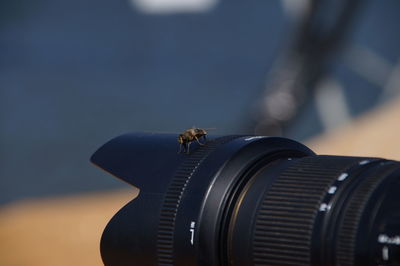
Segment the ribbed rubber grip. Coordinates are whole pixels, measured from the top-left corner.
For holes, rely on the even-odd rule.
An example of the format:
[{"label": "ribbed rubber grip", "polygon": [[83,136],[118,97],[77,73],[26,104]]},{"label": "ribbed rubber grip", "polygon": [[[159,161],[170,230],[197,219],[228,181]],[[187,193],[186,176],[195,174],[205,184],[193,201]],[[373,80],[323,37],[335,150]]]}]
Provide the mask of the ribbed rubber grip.
[{"label": "ribbed rubber grip", "polygon": [[352,194],[348,204],[343,211],[343,220],[339,227],[338,236],[338,240],[336,244],[336,256],[338,265],[347,266],[355,265],[355,253],[357,232],[358,232],[361,220],[361,217],[365,210],[369,199],[370,199],[373,192],[376,191],[378,186],[384,179],[383,177],[387,176],[396,169],[397,165],[393,164],[393,162],[387,161],[385,163],[381,163],[381,167],[383,164],[387,167],[376,168],[374,172],[365,177],[360,184]]},{"label": "ribbed rubber grip", "polygon": [[294,265],[298,266],[311,264],[311,240],[316,216],[320,210],[322,203],[330,188],[341,174],[353,164],[357,164],[360,159],[353,157],[338,157],[333,160],[331,156],[320,156],[316,157],[308,157],[299,159],[293,163],[290,167],[283,171],[267,192],[262,202],[257,214],[253,241],[253,255],[254,265]]},{"label": "ribbed rubber grip", "polygon": [[193,174],[202,162],[211,152],[215,150],[218,145],[228,142],[241,136],[234,135],[230,136],[227,136],[207,141],[206,145],[200,147],[191,154],[188,154],[186,158],[177,170],[172,180],[167,189],[160,213],[159,224],[157,238],[158,264],[166,266],[169,265],[173,265],[174,261],[173,254],[173,241],[176,215],[180,204],[182,195],[186,186]]}]

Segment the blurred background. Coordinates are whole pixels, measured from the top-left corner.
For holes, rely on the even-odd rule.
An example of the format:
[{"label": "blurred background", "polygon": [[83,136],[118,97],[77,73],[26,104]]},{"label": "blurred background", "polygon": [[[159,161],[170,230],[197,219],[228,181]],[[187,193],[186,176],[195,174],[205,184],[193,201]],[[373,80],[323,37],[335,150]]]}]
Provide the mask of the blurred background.
[{"label": "blurred background", "polygon": [[89,163],[89,157],[98,147],[111,138],[129,131],[180,132],[190,127],[215,128],[213,134],[247,134],[280,135],[309,143],[317,152],[383,156],[399,159],[397,135],[399,122],[400,67],[399,0],[357,0],[269,0],[120,0],[116,1],[94,0],[1,0],[0,8],[0,265],[101,265],[98,248],[101,231],[112,214],[133,197],[134,191]]}]

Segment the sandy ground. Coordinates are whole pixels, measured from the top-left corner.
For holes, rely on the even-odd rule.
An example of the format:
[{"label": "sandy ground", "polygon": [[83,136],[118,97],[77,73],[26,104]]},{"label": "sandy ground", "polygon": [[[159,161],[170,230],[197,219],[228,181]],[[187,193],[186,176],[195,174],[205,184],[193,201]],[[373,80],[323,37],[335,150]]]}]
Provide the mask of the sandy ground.
[{"label": "sandy ground", "polygon": [[105,225],[115,212],[137,195],[134,190],[97,193],[79,196],[48,199],[17,203],[0,209],[0,266],[64,266],[80,265],[84,266],[97,265],[102,265],[99,249],[99,241]]},{"label": "sandy ground", "polygon": [[400,160],[400,99],[396,99],[390,103],[375,110],[361,117],[350,124],[315,138],[305,144],[319,154],[328,154],[358,156],[382,157],[390,159]]},{"label": "sandy ground", "polygon": [[[102,265],[99,250],[99,242],[102,231],[107,222],[116,211],[136,195],[136,190],[128,190],[49,199],[21,202],[6,206],[0,209],[0,266],[27,266]],[[349,125],[311,140],[307,144],[315,151],[320,154],[330,154],[376,156],[400,160],[400,141],[398,133],[400,129],[400,100],[397,100],[366,115]]]}]

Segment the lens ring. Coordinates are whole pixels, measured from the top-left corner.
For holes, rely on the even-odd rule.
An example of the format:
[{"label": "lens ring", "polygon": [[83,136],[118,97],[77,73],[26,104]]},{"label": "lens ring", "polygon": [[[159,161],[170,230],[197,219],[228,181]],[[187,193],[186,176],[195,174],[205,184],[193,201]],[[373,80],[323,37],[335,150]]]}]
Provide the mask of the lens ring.
[{"label": "lens ring", "polygon": [[267,192],[259,208],[256,218],[253,242],[253,260],[255,264],[272,265],[283,264],[312,265],[312,244],[316,218],[320,214],[329,211],[330,206],[323,203],[323,201],[336,179],[347,169],[361,160],[360,158],[352,157],[316,156],[297,159],[293,164],[281,173]]},{"label": "lens ring", "polygon": [[[356,239],[360,229],[361,218],[365,211],[367,205],[371,196],[377,189],[380,184],[385,180],[383,177],[389,175],[399,167],[391,161],[385,161],[378,165],[373,173],[369,173],[356,188],[344,209],[343,218],[342,222],[339,224],[338,237],[336,245],[336,257],[338,265],[354,265],[355,261],[355,251],[357,247]],[[385,168],[378,166],[386,166]]]},{"label": "lens ring", "polygon": [[218,138],[213,140],[209,140],[205,146],[201,146],[192,154],[188,155],[187,157],[177,169],[169,185],[164,198],[160,212],[159,223],[156,242],[157,246],[158,264],[166,266],[167,265],[174,265],[173,249],[174,239],[175,221],[181,198],[186,186],[193,174],[204,159],[220,145],[242,136],[236,135],[231,135]]},{"label": "lens ring", "polygon": [[314,252],[314,256],[313,260],[314,264],[319,264],[323,265],[328,264],[332,264],[332,261],[335,261],[335,245],[337,237],[338,223],[344,208],[348,202],[354,190],[362,180],[362,175],[371,170],[384,160],[379,158],[359,158],[359,160],[339,175],[331,187],[335,187],[334,193],[328,193],[325,197],[323,201],[327,206],[335,206],[328,211],[324,213],[324,215],[317,217],[316,224],[314,231],[315,238],[320,240],[313,244],[318,248],[318,252]]}]

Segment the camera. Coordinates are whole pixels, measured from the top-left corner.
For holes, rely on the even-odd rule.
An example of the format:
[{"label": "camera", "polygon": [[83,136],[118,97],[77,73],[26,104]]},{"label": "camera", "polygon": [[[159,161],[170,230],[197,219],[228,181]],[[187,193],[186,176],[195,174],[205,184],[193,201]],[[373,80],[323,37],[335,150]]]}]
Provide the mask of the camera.
[{"label": "camera", "polygon": [[105,265],[183,265],[231,266],[246,265],[400,265],[400,162],[377,158],[318,155],[302,144],[293,140],[277,137],[232,135],[228,136],[210,136],[203,145],[193,142],[189,153],[179,153],[178,136],[173,134],[131,133],[114,138],[98,149],[90,159],[94,164],[140,190],[139,195],[118,211],[105,228],[100,243],[101,255]]}]

